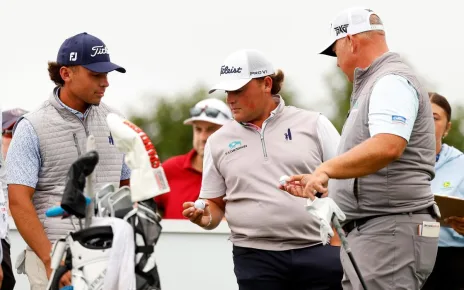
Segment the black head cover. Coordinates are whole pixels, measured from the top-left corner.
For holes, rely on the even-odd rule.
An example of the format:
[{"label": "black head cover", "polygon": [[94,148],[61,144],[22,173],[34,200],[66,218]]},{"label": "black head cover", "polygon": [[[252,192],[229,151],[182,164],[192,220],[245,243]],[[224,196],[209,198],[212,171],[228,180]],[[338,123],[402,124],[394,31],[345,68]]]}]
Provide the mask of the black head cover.
[{"label": "black head cover", "polygon": [[85,178],[93,172],[99,160],[99,156],[97,151],[89,151],[76,160],[71,166],[68,172],[67,181],[62,198],[61,207],[70,214],[80,218],[84,218],[86,210],[86,202],[84,194]]}]

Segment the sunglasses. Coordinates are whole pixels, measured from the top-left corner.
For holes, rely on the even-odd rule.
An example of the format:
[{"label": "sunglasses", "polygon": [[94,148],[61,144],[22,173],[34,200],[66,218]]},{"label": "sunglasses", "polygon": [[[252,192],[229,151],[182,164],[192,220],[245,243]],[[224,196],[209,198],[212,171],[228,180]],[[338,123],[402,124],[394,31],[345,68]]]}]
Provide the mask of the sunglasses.
[{"label": "sunglasses", "polygon": [[13,132],[12,130],[2,130],[2,136],[9,137],[11,137]]},{"label": "sunglasses", "polygon": [[217,118],[219,114],[223,114],[227,119],[229,117],[218,109],[206,107],[202,108],[196,107],[194,107],[190,109],[190,116],[192,117],[196,117],[200,115],[204,112],[206,116],[214,118]]}]

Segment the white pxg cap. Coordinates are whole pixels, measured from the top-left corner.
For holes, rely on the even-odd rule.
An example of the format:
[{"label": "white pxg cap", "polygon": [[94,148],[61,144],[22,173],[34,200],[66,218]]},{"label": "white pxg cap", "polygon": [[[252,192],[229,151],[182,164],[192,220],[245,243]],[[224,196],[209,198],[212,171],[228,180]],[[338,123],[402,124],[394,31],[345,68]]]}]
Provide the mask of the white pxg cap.
[{"label": "white pxg cap", "polygon": [[370,23],[370,16],[376,13],[370,9],[361,7],[356,7],[345,10],[338,14],[335,18],[331,23],[330,28],[330,38],[329,45],[320,53],[327,55],[335,57],[336,56],[334,52],[332,47],[337,40],[346,37],[348,34],[353,35],[364,32],[375,30],[385,30],[382,24],[372,25]]},{"label": "white pxg cap", "polygon": [[190,110],[190,117],[184,121],[184,124],[189,125],[193,124],[194,121],[203,121],[219,125],[224,125],[228,121],[232,119],[232,115],[230,110],[228,106],[222,101],[218,99],[214,98],[208,98],[210,99],[205,99],[199,102],[193,107]]},{"label": "white pxg cap", "polygon": [[246,49],[237,51],[229,55],[225,60],[220,70],[220,82],[211,88],[210,93],[212,93],[217,90],[230,91],[234,91],[240,89],[253,79],[275,74],[275,69],[269,60],[260,52],[256,50]]}]

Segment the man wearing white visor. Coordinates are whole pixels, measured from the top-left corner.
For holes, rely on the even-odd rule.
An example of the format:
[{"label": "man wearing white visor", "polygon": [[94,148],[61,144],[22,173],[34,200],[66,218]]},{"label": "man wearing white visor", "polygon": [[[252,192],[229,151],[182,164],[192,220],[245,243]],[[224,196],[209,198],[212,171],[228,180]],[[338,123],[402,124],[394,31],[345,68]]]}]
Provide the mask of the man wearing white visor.
[{"label": "man wearing white visor", "polygon": [[[435,152],[434,122],[428,94],[413,71],[403,62],[398,54],[389,51],[382,22],[372,10],[365,8],[352,8],[342,12],[332,21],[330,45],[323,50],[322,54],[337,57],[337,64],[353,84],[350,111],[342,132],[337,157],[323,163],[312,174],[293,176],[291,180],[300,182],[302,186],[287,188],[291,194],[312,198],[316,192],[327,193],[347,215],[343,225],[353,254],[369,289],[420,289],[433,269],[437,251],[439,225],[435,220],[437,213],[430,183],[434,176]],[[346,253],[342,249],[341,258],[344,270],[343,289],[363,289]]]},{"label": "man wearing white visor", "polygon": [[231,230],[235,276],[240,290],[303,290],[308,289],[330,290],[341,289],[342,272],[339,247],[330,245],[323,246],[319,222],[305,210],[306,201],[290,195],[279,189],[279,178],[284,175],[311,172],[322,162],[334,157],[339,138],[339,134],[330,121],[319,113],[286,106],[283,99],[279,94],[284,78],[283,72],[274,68],[261,52],[254,50],[240,50],[227,57],[220,69],[220,82],[212,88],[210,92],[217,90],[226,91],[228,104],[232,111],[234,121],[228,123],[210,136],[205,148],[203,177],[200,198],[208,200],[205,209],[195,209],[193,202],[185,202],[183,214],[194,223],[208,230],[216,228],[225,215]]},{"label": "man wearing white visor", "polygon": [[193,132],[193,147],[188,153],[172,157],[163,162],[163,168],[170,186],[170,192],[165,194],[159,195],[155,199],[164,219],[186,219],[182,214],[184,202],[197,199],[200,191],[202,178],[204,152],[206,142],[210,135],[232,119],[232,115],[227,105],[221,100],[214,98],[209,98],[200,101],[190,109],[190,117],[183,122],[186,125],[192,126]]}]

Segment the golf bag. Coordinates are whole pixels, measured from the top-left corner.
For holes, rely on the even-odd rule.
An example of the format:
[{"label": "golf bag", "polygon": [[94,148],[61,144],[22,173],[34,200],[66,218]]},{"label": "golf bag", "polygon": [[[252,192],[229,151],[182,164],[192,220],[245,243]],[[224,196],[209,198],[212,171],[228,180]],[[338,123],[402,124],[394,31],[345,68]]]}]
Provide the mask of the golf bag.
[{"label": "golf bag", "polygon": [[70,233],[67,237],[59,240],[55,244],[52,253],[54,259],[56,259],[55,263],[59,264],[61,260],[59,257],[63,257],[64,251],[66,252],[64,265],[59,266],[49,282],[50,289],[55,290],[59,289],[59,282],[61,278],[66,272],[71,271],[73,289],[104,289],[104,278],[108,267],[109,251],[112,245],[113,233],[111,227],[100,226],[98,227],[92,227],[78,231],[74,233]]},{"label": "golf bag", "polygon": [[131,225],[134,232],[135,250],[135,270],[137,290],[157,290],[161,289],[160,280],[155,259],[154,249],[161,233],[162,228],[159,222],[161,219],[160,215],[156,213],[156,203],[152,200],[148,200],[144,202],[138,202],[136,207],[123,209],[116,211],[116,216],[124,219]]},{"label": "golf bag", "polygon": [[[119,218],[124,221],[134,238],[134,262],[135,290],[160,290],[160,280],[155,262],[154,249],[161,232],[160,217],[157,213],[156,205],[152,199],[135,203],[131,201],[130,190],[126,187],[117,190],[111,185],[105,186],[100,192],[104,191],[107,203],[99,203],[87,198],[83,195],[86,179],[92,172],[98,162],[98,153],[94,151],[89,151],[74,162],[69,171],[61,207],[53,208],[47,211],[47,216],[56,216],[60,215],[72,221],[73,217],[83,218],[90,203],[94,203],[96,213],[100,220]],[[105,225],[95,225],[91,222],[89,227],[83,229],[81,224],[81,229],[71,233],[55,242],[52,252],[52,267],[53,271],[47,289],[58,290],[61,277],[70,270],[73,289],[79,290],[96,289],[94,290],[104,289],[109,260],[112,249],[114,236],[112,227]],[[98,215],[101,211],[105,215]]]}]

